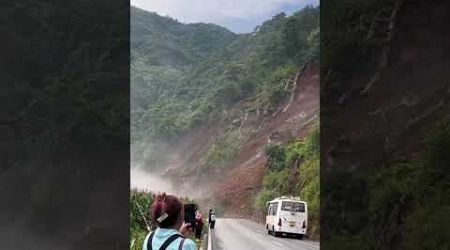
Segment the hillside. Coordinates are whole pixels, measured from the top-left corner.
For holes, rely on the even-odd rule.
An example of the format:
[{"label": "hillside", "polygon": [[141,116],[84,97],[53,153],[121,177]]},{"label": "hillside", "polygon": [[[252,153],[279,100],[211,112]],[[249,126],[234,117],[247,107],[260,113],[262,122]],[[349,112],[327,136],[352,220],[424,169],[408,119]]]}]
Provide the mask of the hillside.
[{"label": "hillside", "polygon": [[[311,237],[319,237],[318,219],[319,155],[317,151],[311,159],[303,147],[303,143],[318,145],[318,140],[311,141],[311,137],[318,133],[319,111],[319,78],[318,65],[312,64],[298,70],[299,77],[292,82],[290,98],[286,98],[273,110],[263,108],[252,108],[256,99],[248,98],[227,109],[219,119],[206,123],[179,137],[176,145],[171,146],[169,151],[170,157],[163,172],[164,178],[172,180],[180,190],[184,190],[196,197],[207,206],[213,206],[223,216],[234,218],[251,218],[262,223],[265,206],[265,202],[277,196],[289,194],[298,195],[310,202],[312,233]],[[272,148],[279,149],[277,154],[283,154],[282,159],[274,158]],[[278,178],[273,182],[266,184],[272,178]],[[275,164],[283,166],[274,170]]]},{"label": "hillside", "polygon": [[[161,34],[156,43],[134,50],[136,60],[132,61],[132,160],[172,181],[177,188],[196,198],[206,206],[214,206],[223,216],[260,218],[261,212],[266,208],[260,206],[262,201],[284,194],[300,195],[305,185],[312,190],[311,201],[318,200],[318,161],[311,160],[311,164],[302,164],[305,146],[318,124],[319,100],[318,40],[319,36],[318,22],[319,8],[307,7],[290,16],[280,13],[256,28],[253,33],[237,35],[217,26],[208,24],[182,24],[172,19],[135,9],[132,21],[137,27],[132,27],[132,41],[134,32],[141,32],[137,37],[150,37],[154,34]],[[305,181],[298,174],[291,182],[293,188],[289,190],[282,186],[268,187],[263,180],[276,174],[302,171],[310,165],[312,178]],[[272,169],[270,147],[278,147],[287,158],[279,159],[284,168]],[[198,29],[194,39],[184,38],[183,32],[194,28]],[[168,54],[160,60],[153,60],[150,54],[157,55]],[[157,44],[160,42],[173,45],[172,49]],[[178,40],[187,41],[179,45]],[[318,210],[318,202],[313,210]]]},{"label": "hillside", "polygon": [[[308,7],[290,17],[280,14],[262,24],[254,33],[237,35],[215,25],[199,24],[182,24],[172,19],[163,17],[134,8],[132,10],[131,52],[133,56],[131,72],[131,107],[132,141],[138,144],[144,140],[163,142],[173,142],[178,136],[219,115],[225,109],[245,98],[261,94],[259,105],[277,105],[279,100],[285,97],[286,93],[278,83],[280,79],[294,72],[302,63],[317,57],[318,43],[318,19],[319,13],[317,8]],[[187,34],[191,35],[191,39],[186,38]],[[197,30],[196,34],[192,32],[193,28]],[[295,29],[298,25],[302,29]],[[152,60],[153,56],[159,60]],[[147,43],[142,44],[141,40]]]},{"label": "hillside", "polygon": [[136,60],[136,57],[143,58],[146,65],[156,66],[158,65],[175,67],[180,68],[184,66],[191,66],[203,60],[216,50],[222,48],[236,39],[237,35],[226,29],[216,25],[200,23],[194,24],[183,24],[175,20],[168,17],[163,17],[151,12],[144,11],[135,7],[131,7],[131,46],[132,58]]},{"label": "hillside", "polygon": [[[322,211],[323,247],[333,249],[448,249],[449,187],[449,144],[450,140],[449,125],[449,51],[450,37],[447,31],[449,2],[440,0],[426,1],[365,1],[363,5],[360,1],[347,0],[343,1],[329,1],[323,8],[331,10],[321,21],[324,32],[322,37],[324,46],[321,61],[326,66],[322,72],[325,77],[321,90],[321,111],[325,119],[321,123],[334,125],[322,128],[322,154],[326,160],[322,164]],[[343,19],[347,22],[338,22]]]},{"label": "hillside", "polygon": [[127,201],[128,197],[126,176],[129,171],[126,167],[129,163],[129,148],[128,61],[128,7],[109,1],[64,1],[44,1],[3,3],[0,18],[2,32],[5,42],[0,48],[1,77],[3,82],[2,95],[2,111],[0,115],[0,135],[2,139],[0,173],[0,194],[2,201],[0,217],[1,249],[7,249],[126,249],[128,244],[128,219],[125,215],[128,210]]},{"label": "hillside", "polygon": [[[131,99],[132,123],[132,135],[139,138],[148,128],[147,120],[140,121],[147,114],[153,116],[157,114],[153,108],[160,106],[164,108],[171,109],[169,102],[177,96],[177,89],[183,87],[185,74],[220,48],[235,40],[237,36],[224,28],[209,24],[192,24],[186,25],[169,18],[159,16],[155,14],[131,7],[131,39],[130,43],[131,51]],[[156,130],[151,137],[160,131],[156,124],[151,126]],[[174,131],[164,132],[165,136]],[[154,122],[155,118],[150,120]]]}]

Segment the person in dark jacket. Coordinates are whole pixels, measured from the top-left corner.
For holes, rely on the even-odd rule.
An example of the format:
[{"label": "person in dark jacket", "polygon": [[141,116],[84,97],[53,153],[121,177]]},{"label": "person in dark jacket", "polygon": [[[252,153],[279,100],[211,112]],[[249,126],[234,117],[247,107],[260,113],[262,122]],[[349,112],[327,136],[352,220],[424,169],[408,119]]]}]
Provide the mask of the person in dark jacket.
[{"label": "person in dark jacket", "polygon": [[211,221],[211,217],[212,209],[209,210],[208,219],[208,223],[209,225]]},{"label": "person in dark jacket", "polygon": [[210,229],[214,229],[215,225],[216,218],[215,217],[215,212],[211,210],[210,215],[210,220],[209,218],[210,222],[209,223]]}]

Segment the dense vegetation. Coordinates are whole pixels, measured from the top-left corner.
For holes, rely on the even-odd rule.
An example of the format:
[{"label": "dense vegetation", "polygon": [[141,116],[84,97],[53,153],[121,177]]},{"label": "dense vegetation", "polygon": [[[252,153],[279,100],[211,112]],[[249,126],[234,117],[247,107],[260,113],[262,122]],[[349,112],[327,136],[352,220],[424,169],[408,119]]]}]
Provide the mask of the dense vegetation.
[{"label": "dense vegetation", "polygon": [[[375,17],[384,17],[389,16],[392,9],[392,4],[396,1],[386,0],[331,0],[323,3],[322,8],[327,10],[327,15],[321,19],[321,51],[320,61],[321,63],[321,70],[326,75],[331,73],[334,81],[343,83],[355,74],[362,75],[370,73],[375,69],[377,56],[380,52],[380,48],[383,44],[374,42],[366,38],[368,34]],[[340,86],[340,90],[349,86]]]},{"label": "dense vegetation", "polygon": [[[0,229],[6,241],[2,241],[2,249],[59,249],[66,248],[91,249],[100,246],[107,249],[124,248],[128,245],[127,232],[127,218],[118,215],[127,209],[128,185],[124,178],[128,174],[129,152],[129,73],[128,69],[129,35],[128,3],[105,1],[76,1],[64,2],[51,0],[47,1],[25,1],[2,5],[0,20],[4,44],[1,48],[2,104],[0,137],[2,138],[0,172],[0,195],[4,201],[0,218]],[[62,243],[65,247],[51,245],[56,242]],[[49,241],[48,245],[42,246],[41,241]]]},{"label": "dense vegetation", "polygon": [[[448,170],[449,160],[448,122],[426,136],[422,131],[428,128],[431,121],[441,121],[446,110],[443,109],[432,118],[423,119],[412,131],[394,134],[395,129],[392,125],[385,129],[375,128],[360,132],[363,137],[368,137],[367,141],[342,141],[343,152],[336,153],[335,162],[322,177],[321,201],[322,205],[322,247],[333,249],[449,249],[445,236],[449,234],[448,226],[449,186]],[[438,24],[445,23],[441,17],[431,18],[421,13],[432,11],[435,5],[442,9],[446,7],[445,1],[405,1],[396,24],[394,42],[386,42],[386,34],[394,4],[403,1],[349,0],[331,0],[322,2],[321,8],[324,14],[321,19],[321,65],[322,79],[321,98],[322,124],[349,122],[346,111],[357,110],[356,105],[363,105],[370,97],[359,100],[355,97],[379,68],[380,60],[379,56],[382,48],[390,44],[392,48],[389,59],[389,67],[381,72],[385,79],[378,81],[379,90],[387,87],[391,93],[400,93],[390,98],[368,101],[365,110],[381,109],[388,103],[397,101],[401,96],[414,82],[402,80],[396,77],[413,72],[417,82],[428,82],[421,90],[431,89],[440,85],[443,79],[448,79],[448,75],[443,75],[436,69],[448,61],[443,62],[438,56],[440,49],[440,43],[423,45],[410,37],[433,37],[432,41],[441,41],[440,31],[446,30]],[[408,109],[409,117],[400,115],[389,120],[390,124],[405,122],[411,117],[423,113],[429,98],[440,99],[443,95],[437,92],[427,97],[427,92],[415,89],[417,102],[424,106]],[[417,53],[416,62],[406,73],[400,72],[396,61],[396,53],[405,52],[412,48]],[[378,149],[375,137],[396,140],[394,150],[384,153],[381,160],[375,154],[383,150],[382,145]],[[324,135],[323,148],[327,150],[335,143],[328,138],[336,134],[341,134],[342,130],[331,128],[329,133],[322,128]],[[374,154],[365,160],[360,160],[361,149],[370,144]],[[408,147],[402,140],[406,137],[412,139],[407,143],[421,147],[423,143],[422,138],[427,141],[425,149],[403,150]],[[381,33],[377,38],[370,35],[374,24],[379,24]],[[334,109],[341,95],[347,99],[341,110]],[[428,75],[421,72],[421,63],[432,70]],[[433,27],[433,33],[424,33],[429,27]],[[363,112],[355,112],[359,120]],[[354,127],[355,135],[359,128]],[[328,113],[328,108],[334,111]],[[429,75],[440,76],[435,78]]]},{"label": "dense vegetation", "polygon": [[131,17],[132,27],[131,44],[132,54],[131,107],[132,141],[145,140],[158,140],[169,141],[174,139],[182,133],[191,129],[202,122],[207,121],[224,110],[244,98],[261,93],[261,105],[275,105],[283,96],[278,79],[293,71],[304,62],[314,60],[318,57],[318,28],[319,8],[307,7],[289,17],[282,13],[265,22],[250,34],[237,35],[223,28],[209,24],[181,24],[175,20],[133,8]]},{"label": "dense vegetation", "polygon": [[153,201],[153,197],[152,193],[140,190],[132,189],[130,192],[129,208],[130,210],[130,250],[141,250],[146,236],[148,233],[147,226],[147,222],[149,227],[153,226],[148,212],[149,208]]},{"label": "dense vegetation", "polygon": [[[379,169],[374,169],[371,174],[352,176],[356,173],[335,173],[335,177],[329,184],[325,185],[327,193],[334,202],[333,206],[329,203],[327,208],[332,210],[326,212],[323,219],[334,225],[331,237],[326,241],[328,247],[333,248],[337,247],[347,249],[448,249],[450,246],[447,239],[449,234],[448,228],[450,215],[448,208],[450,204],[450,176],[448,172],[448,167],[450,163],[450,122],[446,121],[428,135],[426,150],[420,159],[400,161],[383,166]],[[343,205],[355,209],[351,211],[346,210],[346,217],[340,217],[335,213],[342,210]],[[368,207],[368,211],[360,207],[361,202]],[[334,196],[345,197],[341,199]],[[352,200],[346,197],[354,197]]]},{"label": "dense vegetation", "polygon": [[319,237],[319,198],[320,194],[319,187],[319,168],[320,164],[319,151],[319,128],[314,128],[307,137],[302,140],[295,140],[283,146],[276,145],[268,147],[266,151],[268,159],[268,169],[264,178],[263,187],[256,199],[255,204],[258,209],[262,211],[266,211],[266,202],[283,195],[296,195],[308,203],[309,214],[308,219],[309,223],[308,228],[310,237]]}]

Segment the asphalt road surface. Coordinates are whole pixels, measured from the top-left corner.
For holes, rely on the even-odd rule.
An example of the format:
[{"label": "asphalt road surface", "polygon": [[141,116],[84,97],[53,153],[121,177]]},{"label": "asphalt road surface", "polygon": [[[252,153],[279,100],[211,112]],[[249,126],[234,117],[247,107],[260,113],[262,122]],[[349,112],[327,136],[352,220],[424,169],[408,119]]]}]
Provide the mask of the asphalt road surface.
[{"label": "asphalt road surface", "polygon": [[320,249],[319,242],[303,239],[302,240],[285,237],[275,237],[267,234],[267,230],[263,227],[265,226],[248,220],[236,219],[217,219],[214,230],[212,230],[213,250],[311,250]]}]

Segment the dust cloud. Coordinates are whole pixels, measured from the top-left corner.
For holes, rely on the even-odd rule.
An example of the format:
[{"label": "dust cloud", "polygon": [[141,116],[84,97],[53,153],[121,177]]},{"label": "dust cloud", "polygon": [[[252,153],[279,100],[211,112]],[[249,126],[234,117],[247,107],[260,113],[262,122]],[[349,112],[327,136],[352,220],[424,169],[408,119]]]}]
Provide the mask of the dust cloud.
[{"label": "dust cloud", "polygon": [[209,185],[202,183],[187,180],[183,181],[175,182],[162,174],[164,172],[146,170],[140,165],[135,164],[131,164],[130,175],[130,188],[154,192],[163,192],[181,197],[187,197],[199,200],[207,199],[211,194]]},{"label": "dust cloud", "polygon": [[137,165],[133,166],[132,164],[130,171],[130,184],[131,188],[135,188],[137,189],[155,192],[164,192],[174,194],[178,194],[178,193],[171,182],[163,177],[161,174],[143,169],[141,166]]}]

